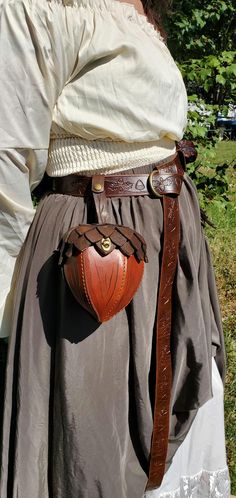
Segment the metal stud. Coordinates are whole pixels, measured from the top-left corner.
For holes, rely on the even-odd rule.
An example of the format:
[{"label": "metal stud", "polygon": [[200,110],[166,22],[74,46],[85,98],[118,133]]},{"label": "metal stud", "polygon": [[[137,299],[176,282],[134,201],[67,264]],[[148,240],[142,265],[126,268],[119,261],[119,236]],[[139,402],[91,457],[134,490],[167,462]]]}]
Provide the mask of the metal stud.
[{"label": "metal stud", "polygon": [[98,192],[102,190],[102,185],[100,183],[96,183],[93,187],[94,190]]},{"label": "metal stud", "polygon": [[111,239],[109,238],[103,238],[101,242],[101,245],[104,252],[109,252],[111,248]]}]

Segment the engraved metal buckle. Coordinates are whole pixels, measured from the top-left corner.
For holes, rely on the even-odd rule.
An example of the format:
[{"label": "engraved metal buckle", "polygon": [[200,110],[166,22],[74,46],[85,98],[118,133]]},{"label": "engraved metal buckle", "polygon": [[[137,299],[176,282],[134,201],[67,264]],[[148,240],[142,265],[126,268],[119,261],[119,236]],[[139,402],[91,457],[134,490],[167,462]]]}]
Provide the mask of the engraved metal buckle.
[{"label": "engraved metal buckle", "polygon": [[162,198],[164,194],[160,193],[156,191],[153,185],[153,179],[154,175],[158,173],[157,170],[154,169],[150,174],[148,178],[148,184],[152,193],[153,193],[155,197],[160,198]]}]

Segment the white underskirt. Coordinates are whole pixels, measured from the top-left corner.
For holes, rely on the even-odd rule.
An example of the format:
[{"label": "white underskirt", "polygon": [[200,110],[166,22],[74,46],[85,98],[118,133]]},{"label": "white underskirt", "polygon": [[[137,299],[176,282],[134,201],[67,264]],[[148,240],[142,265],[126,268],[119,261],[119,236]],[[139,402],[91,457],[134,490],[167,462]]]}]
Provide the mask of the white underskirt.
[{"label": "white underskirt", "polygon": [[212,376],[213,398],[203,405],[199,410],[190,430],[184,441],[179,448],[174,457],[171,465],[165,475],[161,486],[157,489],[146,493],[144,498],[230,498],[230,482],[226,459],[225,446],[224,419],[223,396],[223,386],[214,358],[212,364]]}]

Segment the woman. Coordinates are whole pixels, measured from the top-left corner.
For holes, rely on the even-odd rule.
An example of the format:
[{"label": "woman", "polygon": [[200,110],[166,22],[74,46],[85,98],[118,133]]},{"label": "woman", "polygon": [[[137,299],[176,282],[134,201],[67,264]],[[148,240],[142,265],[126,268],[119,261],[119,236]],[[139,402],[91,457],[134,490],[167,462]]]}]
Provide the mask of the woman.
[{"label": "woman", "polygon": [[[159,19],[152,2],[101,0],[2,0],[0,21],[1,101],[0,125],[1,129],[0,175],[1,191],[1,262],[3,303],[2,336],[11,335],[7,372],[2,445],[1,498],[141,498],[146,491],[147,497],[218,496],[229,497],[228,477],[224,447],[222,405],[222,382],[219,375],[224,376],[224,348],[214,281],[208,250],[202,233],[196,192],[189,178],[185,174],[180,196],[181,241],[173,291],[171,346],[173,374],[168,453],[166,457],[166,471],[163,481],[150,486],[150,461],[156,381],[155,332],[157,297],[162,247],[163,217],[162,201],[156,195],[115,195],[106,199],[107,221],[138,231],[147,242],[148,258],[141,284],[131,303],[107,322],[101,324],[79,306],[62,277],[58,262],[58,245],[70,227],[101,220],[98,197],[70,195],[63,182],[78,178],[117,174],[121,182],[123,173],[150,175],[154,164],[169,164],[169,158],[179,160],[175,154],[175,142],[181,139],[186,122],[187,100],[182,78],[159,32],[150,22]],[[54,179],[55,192],[43,198],[34,216],[30,193],[40,182],[45,171]],[[206,424],[213,413],[215,418],[211,431]],[[16,257],[21,249],[12,282],[11,278]]]}]

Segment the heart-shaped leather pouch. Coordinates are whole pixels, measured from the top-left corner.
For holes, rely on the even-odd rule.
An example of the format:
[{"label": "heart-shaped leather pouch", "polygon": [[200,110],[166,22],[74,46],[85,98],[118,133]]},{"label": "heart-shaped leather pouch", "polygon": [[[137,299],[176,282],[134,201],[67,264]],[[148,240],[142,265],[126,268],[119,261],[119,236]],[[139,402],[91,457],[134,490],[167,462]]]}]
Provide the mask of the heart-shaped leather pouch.
[{"label": "heart-shaped leather pouch", "polygon": [[59,263],[62,267],[65,278],[76,300],[95,318],[101,323],[108,320],[128,305],[140,285],[144,269],[144,262],[147,262],[146,249],[146,242],[140,234],[128,227],[110,224],[88,224],[71,228],[64,236],[59,246],[60,254],[60,259]]}]

